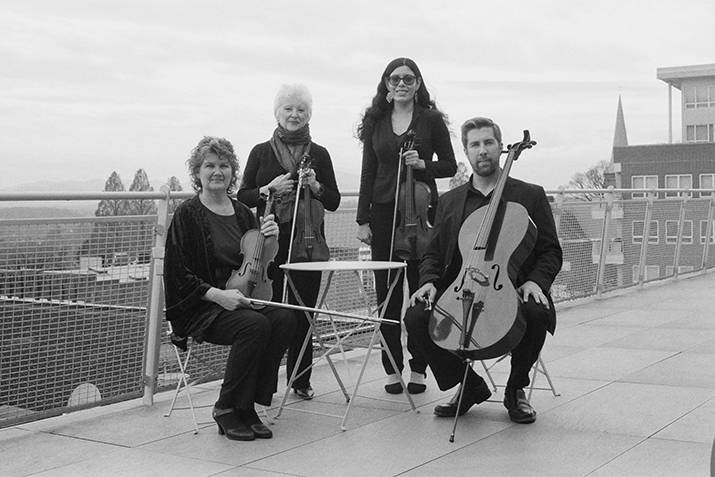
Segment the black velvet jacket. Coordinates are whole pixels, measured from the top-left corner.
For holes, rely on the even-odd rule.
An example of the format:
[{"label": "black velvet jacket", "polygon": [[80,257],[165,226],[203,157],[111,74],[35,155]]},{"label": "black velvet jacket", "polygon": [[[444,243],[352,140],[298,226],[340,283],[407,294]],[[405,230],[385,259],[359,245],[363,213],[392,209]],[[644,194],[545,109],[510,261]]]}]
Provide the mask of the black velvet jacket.
[{"label": "black velvet jacket", "polygon": [[[164,285],[166,305],[166,318],[170,321],[177,335],[182,336],[191,336],[201,342],[204,332],[222,309],[219,305],[203,300],[205,293],[219,282],[216,276],[217,267],[215,262],[213,246],[207,212],[197,195],[181,204],[176,210],[167,233],[164,267]],[[232,200],[239,229],[243,233],[258,226],[256,220],[250,210],[242,203]]]},{"label": "black velvet jacket", "polygon": [[[551,208],[543,188],[539,186],[508,177],[506,182],[502,198],[506,201],[516,202],[524,206],[537,229],[537,238],[533,249],[519,270],[515,285],[517,287],[530,280],[537,283],[550,300],[550,288],[562,266],[562,250],[559,242]],[[426,283],[434,283],[440,292],[454,280],[457,276],[450,276],[454,270],[461,269],[461,256],[458,250],[458,239],[468,190],[471,186],[471,179],[468,183],[446,192],[440,198],[431,240],[420,263],[420,287]],[[548,326],[549,332],[554,333],[556,318],[552,305]]]},{"label": "black velvet jacket", "polygon": [[[371,210],[374,204],[389,204],[394,202],[399,150],[392,128],[391,116],[388,114],[375,124],[374,130],[366,135],[363,145],[362,168],[356,222],[360,224],[369,223]],[[439,112],[416,105],[413,113],[413,117],[408,129],[413,129],[416,133],[415,146],[420,158],[425,161],[425,170],[414,170],[415,180],[428,184],[432,195],[432,205],[437,202],[438,196],[435,178],[451,177],[456,173],[457,167],[449,132],[442,116]],[[436,153],[438,160],[433,160]]]}]

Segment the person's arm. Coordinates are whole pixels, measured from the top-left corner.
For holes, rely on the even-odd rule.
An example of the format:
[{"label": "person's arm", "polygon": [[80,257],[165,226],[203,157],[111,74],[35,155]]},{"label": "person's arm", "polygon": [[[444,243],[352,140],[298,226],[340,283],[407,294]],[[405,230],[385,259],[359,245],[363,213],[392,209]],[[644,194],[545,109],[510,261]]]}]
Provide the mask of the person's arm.
[{"label": "person's arm", "polygon": [[372,133],[366,133],[364,138],[363,145],[362,164],[356,222],[360,225],[369,224],[372,201],[373,188],[377,169],[377,158],[372,145]]},{"label": "person's arm", "polygon": [[453,177],[457,170],[457,164],[448,129],[441,115],[436,114],[432,119],[431,130],[433,150],[437,156],[437,161],[429,160],[425,161],[425,170],[435,178]]},{"label": "person's arm", "polygon": [[326,149],[322,149],[317,165],[316,178],[319,184],[320,192],[314,197],[321,201],[326,210],[335,211],[340,206],[341,197],[336,180],[332,162],[330,155]]},{"label": "person's arm", "polygon": [[432,230],[430,240],[419,265],[419,285],[422,286],[429,283],[436,284],[441,277],[444,266],[444,257],[442,257],[442,240],[449,240],[448,221],[443,220],[446,215],[445,200],[440,200],[437,209],[436,216],[436,220]]},{"label": "person's arm", "polygon": [[536,261],[532,269],[526,277],[526,281],[532,281],[539,285],[544,293],[548,293],[552,284],[560,270],[562,265],[562,250],[560,245],[552,211],[543,187],[538,187],[538,198],[531,217],[537,228],[538,234],[533,253],[536,257]]},{"label": "person's arm", "polygon": [[260,163],[260,159],[259,145],[256,145],[250,152],[243,172],[242,179],[237,195],[238,200],[250,208],[257,207],[260,201],[261,188],[257,184],[256,180]]}]

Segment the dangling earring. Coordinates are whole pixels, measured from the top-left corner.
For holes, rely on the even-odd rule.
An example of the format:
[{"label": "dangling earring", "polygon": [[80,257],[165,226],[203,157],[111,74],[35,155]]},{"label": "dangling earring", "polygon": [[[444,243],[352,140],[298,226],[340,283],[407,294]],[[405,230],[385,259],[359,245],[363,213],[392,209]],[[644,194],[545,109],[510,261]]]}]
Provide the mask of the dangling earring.
[{"label": "dangling earring", "polygon": [[394,94],[390,91],[388,91],[385,98],[388,103],[391,103],[393,100]]},{"label": "dangling earring", "polygon": [[418,102],[418,95],[416,91],[413,97],[414,103],[417,104]]}]

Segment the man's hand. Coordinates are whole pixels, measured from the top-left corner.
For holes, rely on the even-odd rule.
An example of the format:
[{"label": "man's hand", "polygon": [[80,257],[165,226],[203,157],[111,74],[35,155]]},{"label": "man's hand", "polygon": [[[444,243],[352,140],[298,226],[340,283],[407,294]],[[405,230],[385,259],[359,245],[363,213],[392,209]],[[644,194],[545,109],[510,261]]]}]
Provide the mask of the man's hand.
[{"label": "man's hand", "polygon": [[550,308],[548,300],[546,296],[543,292],[539,285],[534,282],[530,280],[527,281],[518,288],[517,291],[524,302],[528,301],[530,296],[534,297],[535,302],[539,303],[543,305],[548,309]]},{"label": "man's hand", "polygon": [[426,283],[415,292],[410,298],[410,305],[415,306],[416,302],[419,301],[425,303],[425,309],[431,309],[433,303],[437,292],[436,288],[433,283]]},{"label": "man's hand", "polygon": [[369,245],[371,244],[372,236],[371,229],[369,224],[362,224],[358,226],[356,236],[359,241]]},{"label": "man's hand", "polygon": [[223,290],[216,288],[210,288],[203,297],[204,300],[213,302],[219,305],[225,309],[231,311],[241,308],[247,308],[250,304],[249,300],[238,290],[234,289]]}]

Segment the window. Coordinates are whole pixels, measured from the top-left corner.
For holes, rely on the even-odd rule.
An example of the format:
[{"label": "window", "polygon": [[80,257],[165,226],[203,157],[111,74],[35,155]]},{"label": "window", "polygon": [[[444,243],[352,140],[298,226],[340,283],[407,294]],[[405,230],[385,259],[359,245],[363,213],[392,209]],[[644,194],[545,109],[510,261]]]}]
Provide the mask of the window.
[{"label": "window", "polygon": [[[715,174],[700,174],[699,179],[699,188],[704,189],[715,189]],[[712,196],[712,192],[702,192],[699,197],[708,197]]]},{"label": "window", "polygon": [[[678,273],[684,273],[691,272],[694,270],[694,266],[678,266]],[[672,266],[666,266],[665,276],[672,276],[674,271],[674,267]]]},{"label": "window", "polygon": [[706,108],[712,105],[711,100],[715,103],[715,97],[712,96],[715,92],[712,87],[702,86],[696,86],[692,87],[686,88],[683,93],[685,97],[684,101],[685,103],[685,108],[689,109],[700,108]]},{"label": "window", "polygon": [[[692,188],[692,175],[686,174],[680,175],[665,175],[665,187],[671,189],[675,189]],[[677,197],[689,194],[682,192],[666,192],[666,197]]]},{"label": "window", "polygon": [[[636,189],[653,189],[658,188],[658,175],[635,175],[631,177],[631,188]],[[645,197],[645,193],[641,192],[632,192],[632,198]]]},{"label": "window", "polygon": [[[676,244],[678,235],[678,220],[666,220],[665,224],[666,234],[666,244]],[[693,220],[684,220],[683,225],[683,234],[681,243],[686,244],[693,244]]]},{"label": "window", "polygon": [[[642,243],[643,239],[643,235],[644,221],[632,221],[632,243],[637,244]],[[655,220],[651,220],[650,225],[650,232],[648,240],[648,244],[655,244],[659,243],[659,223]]]},{"label": "window", "polygon": [[713,124],[700,124],[696,125],[686,125],[686,135],[685,142],[713,142],[715,139],[713,131]]},{"label": "window", "polygon": [[[707,220],[700,220],[700,243],[705,245],[707,230]],[[715,219],[711,227],[709,244],[715,243]]]},{"label": "window", "polygon": [[[654,280],[660,277],[660,267],[657,265],[646,265],[644,270],[645,274],[644,281]],[[639,279],[638,274],[639,265],[632,265],[632,271],[633,283],[638,283]]]}]

